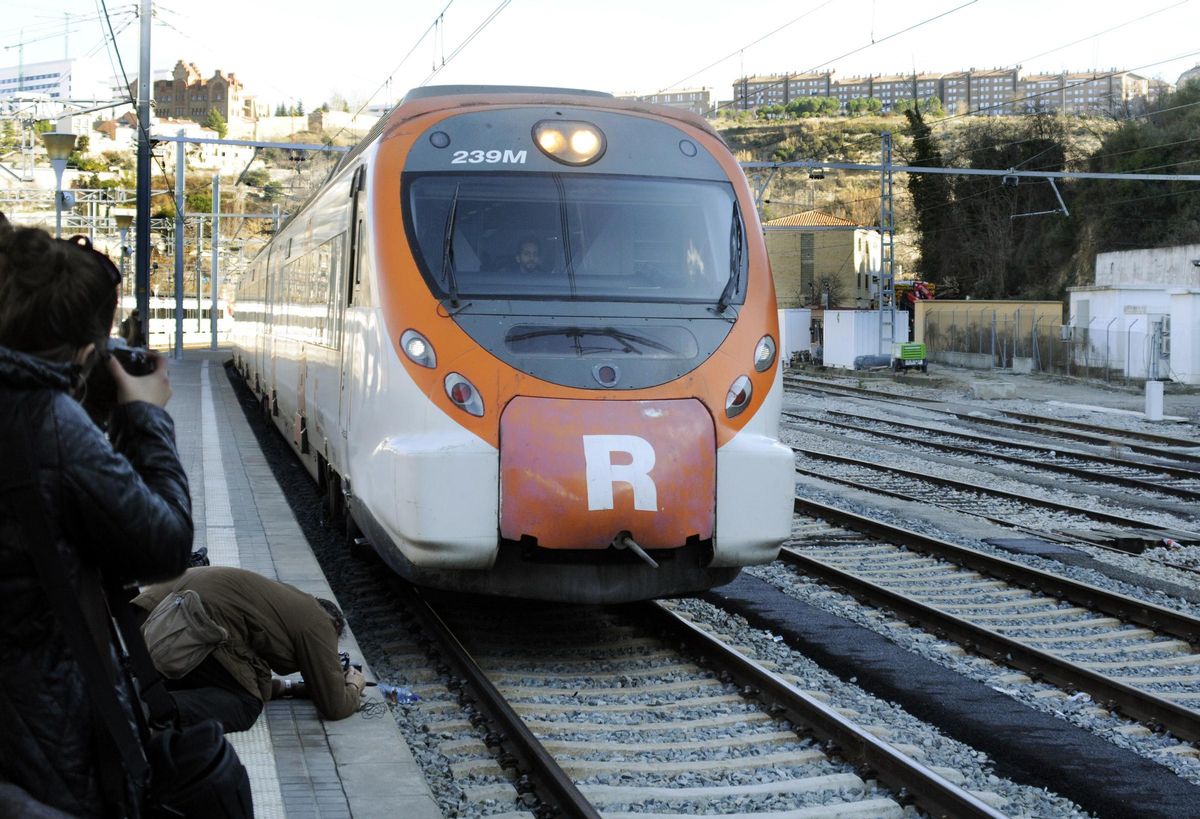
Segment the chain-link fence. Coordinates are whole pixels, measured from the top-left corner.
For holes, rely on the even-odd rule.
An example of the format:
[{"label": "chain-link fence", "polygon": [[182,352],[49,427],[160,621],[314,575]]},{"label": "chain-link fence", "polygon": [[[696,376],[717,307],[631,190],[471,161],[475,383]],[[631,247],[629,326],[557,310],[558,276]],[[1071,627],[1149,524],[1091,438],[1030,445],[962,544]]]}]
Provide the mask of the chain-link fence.
[{"label": "chain-link fence", "polygon": [[1048,372],[1120,382],[1168,377],[1169,355],[1161,323],[1148,316],[1119,317],[1106,321],[1094,319],[1086,326],[1063,325],[1033,311],[1003,313],[989,307],[978,309],[965,308],[932,312],[924,317],[924,339],[932,361],[981,368],[1009,368],[1024,372]]}]

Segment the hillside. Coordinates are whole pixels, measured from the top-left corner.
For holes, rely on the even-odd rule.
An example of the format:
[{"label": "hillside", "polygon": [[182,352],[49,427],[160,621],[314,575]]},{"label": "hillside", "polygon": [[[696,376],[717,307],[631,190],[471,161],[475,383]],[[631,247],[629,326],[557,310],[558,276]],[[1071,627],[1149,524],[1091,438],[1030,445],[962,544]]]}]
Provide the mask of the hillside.
[{"label": "hillside", "polygon": [[[990,177],[937,177],[944,199],[915,209],[911,184],[934,178],[899,173],[893,184],[896,231],[895,251],[899,274],[914,273],[942,284],[943,291],[974,295],[1034,295],[1054,297],[1084,272],[1083,258],[1063,236],[1087,233],[1082,224],[1065,230],[1060,216],[1013,219],[1014,214],[1055,208],[1050,186],[1029,181],[1011,190]],[[739,161],[786,161],[803,159],[880,164],[880,132],[893,134],[893,161],[897,164],[941,164],[949,167],[1002,168],[1019,167],[1029,170],[1086,169],[1106,137],[1119,129],[1113,120],[1059,116],[929,118],[929,139],[915,144],[912,123],[899,116],[809,118],[761,123],[727,120],[715,123]],[[802,167],[767,173],[750,173],[752,190],[766,183],[760,206],[764,221],[805,209],[817,208],[868,226],[878,224],[880,183],[877,171],[825,170],[814,175]],[[1047,243],[1057,248],[1050,258],[1028,258],[1019,248],[1041,248]],[[941,264],[926,262],[922,257],[922,252],[938,255]],[[928,163],[931,144],[940,161]],[[960,217],[932,218],[940,210]],[[1024,275],[1014,275],[1006,268],[1016,265]]]}]

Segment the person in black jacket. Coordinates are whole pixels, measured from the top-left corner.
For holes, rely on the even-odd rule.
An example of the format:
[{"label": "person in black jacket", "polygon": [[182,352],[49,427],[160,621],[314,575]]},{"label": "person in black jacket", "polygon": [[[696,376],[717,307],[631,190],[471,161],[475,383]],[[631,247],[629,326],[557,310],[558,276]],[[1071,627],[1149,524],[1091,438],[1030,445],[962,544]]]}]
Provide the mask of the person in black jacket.
[{"label": "person in black jacket", "polygon": [[[152,374],[130,377],[112,357],[102,361],[97,354],[110,332],[119,291],[119,272],[82,237],[59,241],[38,228],[14,228],[0,214],[0,433],[30,440],[50,543],[30,543],[19,511],[0,503],[0,748],[0,779],[25,791],[34,799],[73,816],[140,816],[142,786],[121,772],[113,741],[91,706],[84,676],[32,562],[30,549],[56,548],[78,599],[97,599],[103,584],[162,581],[179,575],[188,564],[193,531],[188,483],[176,450],[172,420],[163,408],[172,393],[163,358]],[[117,406],[111,414],[108,438],[89,418],[79,403],[89,369],[106,365],[116,384]],[[135,723],[133,693],[119,681],[116,692],[132,727]],[[110,637],[106,650],[115,664],[117,654]]]}]

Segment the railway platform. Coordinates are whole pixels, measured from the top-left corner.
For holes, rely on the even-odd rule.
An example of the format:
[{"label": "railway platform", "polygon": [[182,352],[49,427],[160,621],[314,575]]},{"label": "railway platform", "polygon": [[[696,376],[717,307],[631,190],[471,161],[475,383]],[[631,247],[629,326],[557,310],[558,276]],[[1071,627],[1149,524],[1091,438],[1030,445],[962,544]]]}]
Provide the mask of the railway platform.
[{"label": "railway platform", "polygon": [[[194,548],[207,547],[212,565],[238,566],[293,585],[317,596],[336,599],[249,428],[222,365],[229,352],[188,352],[183,360],[169,362],[173,396],[167,407],[175,422],[180,455],[190,481],[195,528]],[[426,783],[377,688],[368,687],[364,708],[344,721],[324,721],[308,700],[285,699],[269,702],[252,730],[229,735],[250,775],[256,817],[298,819],[393,817],[429,818],[442,817]],[[359,663],[363,658],[348,624],[341,648]],[[374,679],[365,661],[364,672]]]}]

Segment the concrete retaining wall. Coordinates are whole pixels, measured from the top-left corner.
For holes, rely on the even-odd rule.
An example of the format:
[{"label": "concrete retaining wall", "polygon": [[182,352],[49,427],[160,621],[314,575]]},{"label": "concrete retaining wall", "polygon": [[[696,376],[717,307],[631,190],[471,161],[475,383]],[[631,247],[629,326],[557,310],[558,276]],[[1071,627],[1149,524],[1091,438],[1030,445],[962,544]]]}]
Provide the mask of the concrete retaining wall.
[{"label": "concrete retaining wall", "polygon": [[929,351],[928,356],[929,360],[953,366],[975,369],[990,369],[993,365],[993,357],[989,354],[968,353],[942,350],[944,351]]}]

